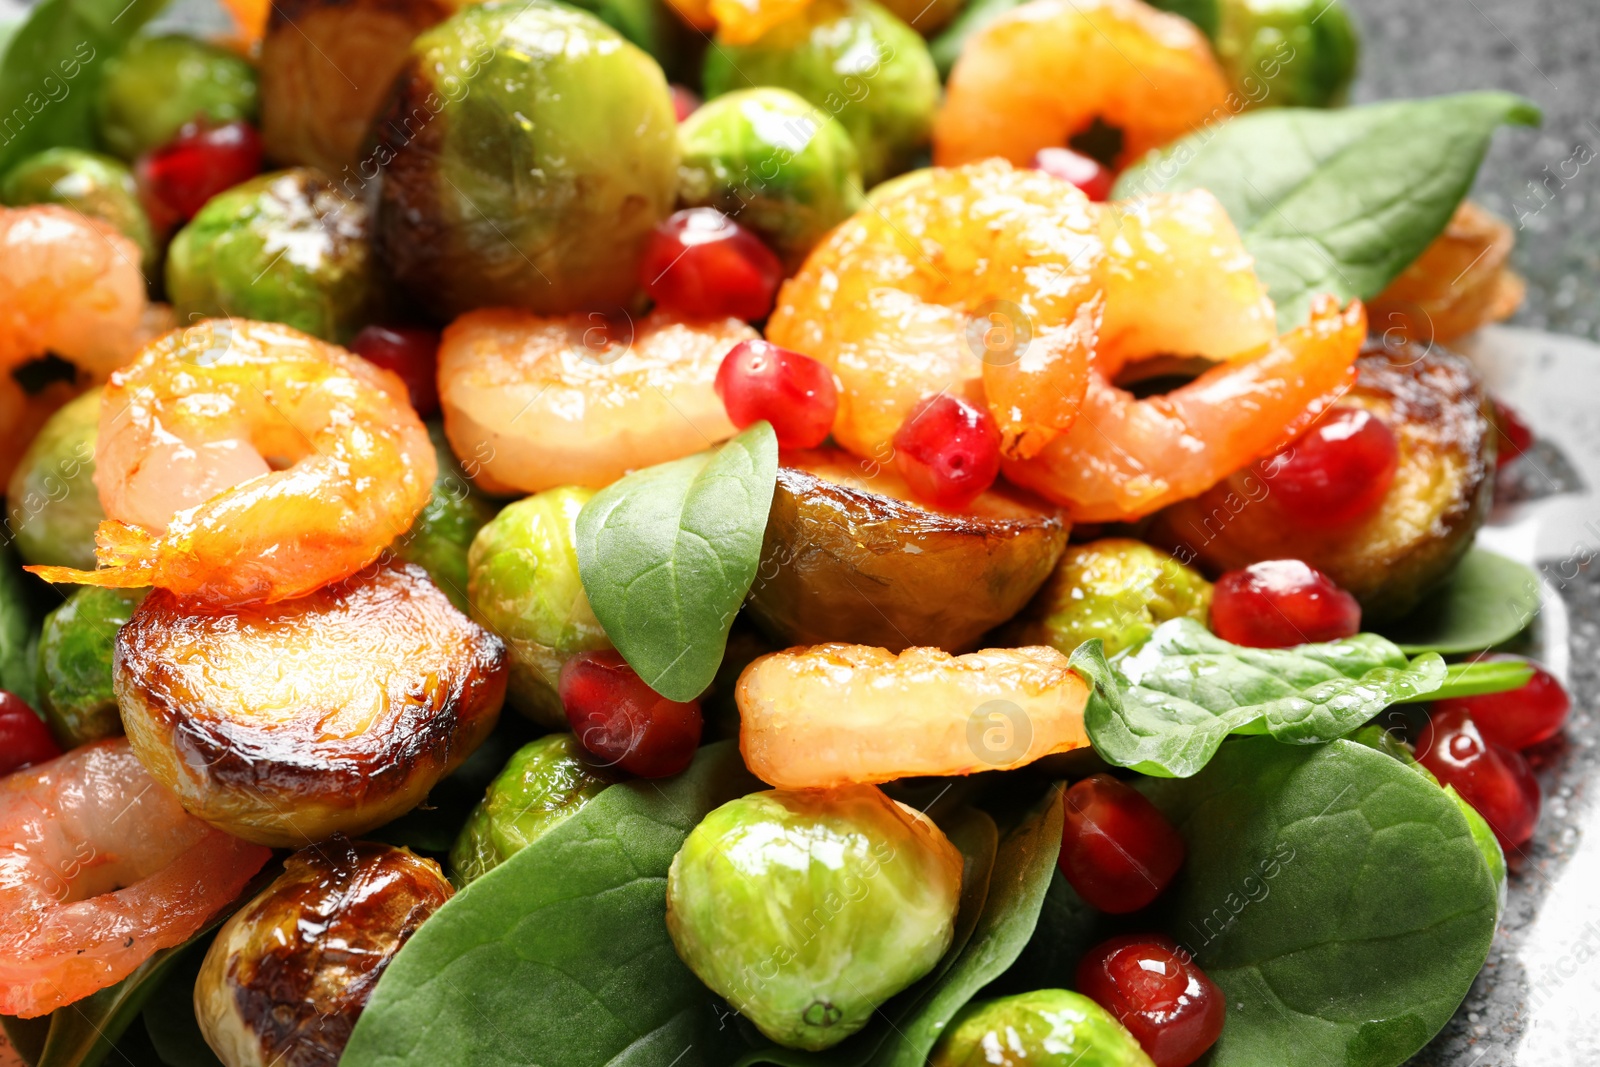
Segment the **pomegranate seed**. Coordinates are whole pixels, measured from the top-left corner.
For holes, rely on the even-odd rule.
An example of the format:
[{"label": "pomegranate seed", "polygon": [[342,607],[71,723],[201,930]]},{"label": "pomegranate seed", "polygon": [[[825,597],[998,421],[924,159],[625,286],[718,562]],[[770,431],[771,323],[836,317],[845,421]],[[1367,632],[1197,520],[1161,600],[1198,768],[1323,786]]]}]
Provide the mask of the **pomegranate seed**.
[{"label": "pomegranate seed", "polygon": [[1343,525],[1367,516],[1379,507],[1393,482],[1399,459],[1398,441],[1391,427],[1366,409],[1336,405],[1287,448],[1262,462],[1261,471],[1283,508],[1291,517],[1319,525]]},{"label": "pomegranate seed", "polygon": [[734,317],[750,321],[762,319],[770,312],[784,271],[776,255],[753,234],[713,208],[693,208],[677,212],[657,226],[649,238],[641,266],[641,282],[651,297],[666,310],[694,318]]},{"label": "pomegranate seed", "polygon": [[731,421],[741,429],[765,418],[772,425],[783,448],[810,448],[821,444],[831,431],[837,407],[837,392],[833,374],[825,365],[804,355],[760,340],[747,340],[735,345],[721,363],[714,384]]},{"label": "pomegranate seed", "polygon": [[263,151],[260,136],[251,124],[239,121],[213,127],[187,124],[172,141],[139,159],[137,169],[142,197],[153,221],[161,228],[183,223],[194,217],[211,197],[260,173],[262,167]]},{"label": "pomegranate seed", "polygon": [[1478,655],[1478,661],[1528,662],[1534,672],[1529,681],[1517,689],[1489,694],[1443,699],[1433,702],[1434,712],[1459,711],[1468,715],[1486,740],[1515,751],[1524,749],[1548,739],[1560,731],[1570,711],[1570,697],[1559,681],[1541,666],[1523,657],[1501,653]]},{"label": "pomegranate seed", "polygon": [[1058,863],[1061,873],[1086,902],[1105,913],[1123,914],[1145,907],[1161,893],[1184,862],[1185,843],[1161,812],[1139,792],[1108,774],[1097,774],[1076,783],[1066,792],[1063,841]]},{"label": "pomegranate seed", "polygon": [[599,761],[646,779],[678,774],[690,764],[700,739],[703,721],[698,701],[681,703],[668,700],[651,689],[615,650],[581,653],[566,663],[559,675],[558,692],[570,726],[579,743]]},{"label": "pomegranate seed", "polygon": [[1185,1067],[1196,1060],[1216,1041],[1224,1025],[1225,1005],[1223,994],[1177,944],[1164,936],[1135,934],[1116,936],[1088,950],[1075,972],[1077,989],[1113,1014],[1137,1040],[1157,1067]]},{"label": "pomegranate seed", "polygon": [[1445,784],[1452,786],[1488,823],[1507,853],[1532,837],[1541,805],[1541,789],[1522,755],[1485,738],[1472,717],[1459,708],[1441,710],[1435,707],[1417,745],[1417,759]]},{"label": "pomegranate seed", "polygon": [[702,101],[692,90],[680,84],[674,83],[669,86],[677,121],[681,123],[691,114],[701,106]]},{"label": "pomegranate seed", "polygon": [[1497,468],[1504,466],[1525,454],[1534,445],[1534,434],[1514,409],[1497,400],[1492,400],[1493,414],[1492,422],[1497,436]]},{"label": "pomegranate seed", "polygon": [[893,437],[896,467],[918,498],[941,508],[960,509],[969,505],[993,484],[1000,467],[1000,433],[988,410],[954,396],[945,394],[919,400]]},{"label": "pomegranate seed", "polygon": [[1114,181],[1112,173],[1093,158],[1064,147],[1048,147],[1037,151],[1033,166],[1055,177],[1069,182],[1083,191],[1090,200],[1103,202],[1109,199]]},{"label": "pomegranate seed", "polygon": [[437,386],[437,356],[440,339],[439,331],[418,327],[392,327],[369,325],[357,334],[349,346],[352,351],[376,365],[397,374],[405,384],[413,406],[419,416],[426,419],[439,413],[439,400]]},{"label": "pomegranate seed", "polygon": [[1271,560],[1224,574],[1214,586],[1210,615],[1213,632],[1228,642],[1249,647],[1280,648],[1299,644],[1330,641],[1356,634],[1360,629],[1361,611],[1357,600],[1321,572],[1298,560]]},{"label": "pomegranate seed", "polygon": [[44,721],[19,697],[9,692],[0,691],[0,775],[7,775],[22,768],[49,760],[61,755],[61,750]]}]

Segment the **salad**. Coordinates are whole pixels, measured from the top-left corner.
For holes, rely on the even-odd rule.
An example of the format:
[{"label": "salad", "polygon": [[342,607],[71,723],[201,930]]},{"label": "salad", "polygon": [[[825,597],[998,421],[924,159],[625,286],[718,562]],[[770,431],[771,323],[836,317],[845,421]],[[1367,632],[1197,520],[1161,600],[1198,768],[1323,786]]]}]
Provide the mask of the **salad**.
[{"label": "salad", "polygon": [[1449,1022],[1482,967],[1541,808],[1526,752],[1560,734],[1571,702],[1556,677],[1518,651],[1541,605],[1535,572],[1474,544],[1506,468],[1534,439],[1450,344],[1519,306],[1510,227],[1465,197],[1495,131],[1539,121],[1531,102],[1497,90],[1347,108],[1360,42],[1341,0],[486,0],[228,0],[232,32],[211,38],[152,26],[163,0],[42,0],[0,45],[0,838],[0,1050],[34,1067],[391,1067],[538,1063],[550,1067],[1276,1067],[1296,1061],[1399,1067]]}]

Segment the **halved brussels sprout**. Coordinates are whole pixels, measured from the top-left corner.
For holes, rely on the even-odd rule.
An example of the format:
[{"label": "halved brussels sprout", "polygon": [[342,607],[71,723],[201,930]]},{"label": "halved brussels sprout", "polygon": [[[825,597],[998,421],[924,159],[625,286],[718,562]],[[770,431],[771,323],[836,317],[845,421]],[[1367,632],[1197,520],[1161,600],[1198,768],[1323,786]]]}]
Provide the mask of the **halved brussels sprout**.
[{"label": "halved brussels sprout", "polygon": [[489,786],[484,799],[474,808],[450,852],[451,878],[461,887],[499,865],[573,815],[615,780],[609,773],[587,761],[581,747],[570,733],[550,734],[519,749]]},{"label": "halved brussels sprout", "polygon": [[930,138],[940,91],[939,78],[925,42],[916,32],[873,0],[815,0],[800,14],[747,45],[720,44],[708,51],[702,80],[708,99],[738,89],[769,85],[789,89],[839,121],[849,132],[859,152],[865,186],[869,187],[905,169]]},{"label": "halved brussels sprout", "polygon": [[26,564],[66,566],[92,570],[95,566],[95,530],[105,517],[94,482],[95,454],[102,390],[97,386],[56,410],[39,430],[13,470],[6,491],[9,530],[20,556]]},{"label": "halved brussels sprout", "polygon": [[1355,74],[1359,51],[1359,37],[1342,0],[1220,0],[1216,31],[1212,38],[1215,52],[1236,93],[1248,107],[1328,107],[1343,103]]},{"label": "halved brussels sprout", "polygon": [[63,205],[88,216],[102,220],[136,243],[141,253],[141,269],[148,275],[153,273],[159,253],[150,221],[140,201],[132,171],[123,162],[110,156],[69,147],[55,147],[28,157],[11,169],[0,184],[0,201],[9,206],[49,203]]},{"label": "halved brussels sprout", "polygon": [[1048,989],[971,1003],[958,1014],[930,1055],[928,1067],[1155,1067],[1136,1039],[1108,1010],[1081,994],[1060,989]]},{"label": "halved brussels sprout", "polygon": [[197,120],[212,124],[256,120],[258,91],[255,67],[234,52],[185,34],[135,36],[121,52],[108,60],[95,103],[99,138],[111,152],[129,163],[142,154],[170,142],[184,125]]},{"label": "halved brussels sprout", "polygon": [[678,954],[700,979],[773,1040],[788,1047],[817,1050],[833,1046],[865,1025],[878,1005],[931,970],[952,942],[963,864],[960,853],[930,819],[869,785],[827,791],[770,791],[751,794],[715,809],[692,831],[669,867],[667,925]]},{"label": "halved brussels sprout", "polygon": [[363,202],[345,195],[325,174],[307,167],[260,175],[213,197],[171,241],[166,268],[167,292],[180,322],[219,315],[282,323],[327,340],[344,341],[372,318],[380,292],[369,241],[369,211]]},{"label": "halved brussels sprout", "polygon": [[290,855],[283,874],[224,923],[206,954],[194,990],[195,1015],[207,1044],[226,1067],[336,1064],[382,972],[417,928],[452,896],[452,888],[435,863],[399,847],[338,839]]},{"label": "halved brussels sprout", "polygon": [[432,422],[427,429],[437,457],[438,471],[430,499],[407,533],[395,542],[392,549],[396,557],[423,567],[433,581],[461,612],[469,611],[469,548],[480,529],[495,517],[496,505],[473,487],[450,448],[441,425]]},{"label": "halved brussels sprout", "polygon": [[145,590],[106,589],[86,586],[75,589],[65,602],[46,616],[39,639],[37,685],[39,705],[58,742],[66,749],[124,732],[113,686],[113,658],[116,635],[145,596]]},{"label": "halved brussels sprout", "polygon": [[635,297],[637,268],[647,236],[672,209],[677,177],[676,119],[667,83],[654,60],[591,14],[545,0],[471,5],[417,38],[376,130],[384,176],[377,222],[381,253],[397,280],[422,304],[445,316],[489,305],[516,306],[546,314],[630,305]]},{"label": "halved brussels sprout", "polygon": [[590,606],[580,580],[575,543],[575,524],[579,512],[596,491],[578,486],[548,490],[509,505],[477,533],[468,552],[468,596],[474,618],[506,641],[510,658],[509,698],[514,709],[553,729],[564,729],[567,722],[556,692],[559,673],[568,658],[580,652],[611,648],[610,642]]}]

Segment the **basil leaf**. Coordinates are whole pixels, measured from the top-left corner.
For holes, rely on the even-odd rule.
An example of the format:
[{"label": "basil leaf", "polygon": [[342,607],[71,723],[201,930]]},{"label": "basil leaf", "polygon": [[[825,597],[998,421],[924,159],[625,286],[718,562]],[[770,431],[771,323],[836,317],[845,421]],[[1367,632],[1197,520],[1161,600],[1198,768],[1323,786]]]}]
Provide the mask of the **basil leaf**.
[{"label": "basil leaf", "polygon": [[1541,114],[1532,102],[1508,92],[1478,92],[1336,110],[1283,108],[1252,112],[1187,137],[1155,153],[1121,175],[1114,192],[1115,197],[1205,187],[1218,197],[1235,223],[1277,308],[1281,330],[1305,321],[1312,295],[1329,291],[1343,300],[1374,298],[1439,235],[1471,185],[1494,129],[1502,123],[1537,125]]},{"label": "basil leaf", "polygon": [[1381,628],[1402,650],[1412,654],[1428,651],[1449,655],[1479,651],[1504,643],[1526,629],[1541,608],[1540,576],[1531,568],[1488,550],[1473,546],[1444,585],[1432,593],[1408,616]]},{"label": "basil leaf", "polygon": [[1349,734],[1394,702],[1435,692],[1445,679],[1445,666],[1438,654],[1425,654],[1409,662],[1397,646],[1374,634],[1286,649],[1259,649],[1233,645],[1210,633],[1194,619],[1180,618],[1161,624],[1146,643],[1105,663],[1096,648],[1079,649],[1071,664],[1093,687],[1085,714],[1085,728],[1096,751],[1110,763],[1157,777],[1188,777],[1200,772],[1230,733],[1268,734],[1284,744],[1308,744],[1329,741]]},{"label": "basil leaf", "polygon": [[1344,740],[1318,746],[1284,746],[1262,737],[1228,742],[1200,775],[1185,780],[1143,780],[1138,785],[1176,825],[1187,845],[1186,863],[1149,920],[1180,942],[1226,995],[1229,1010],[1222,1035],[1206,1059],[1210,1067],[1275,1067],[1295,1063],[1336,1063],[1346,1067],[1396,1067],[1423,1046],[1453,1015],[1487,957],[1496,924],[1497,888],[1464,815],[1444,791],[1381,752]]},{"label": "basil leaf", "polygon": [[776,482],[778,447],[773,429],[764,421],[752,425],[719,449],[634,472],[596,494],[581,510],[575,526],[580,577],[592,609],[617,650],[652,688],[673,701],[695,700],[712,681],[721,662],[732,622],[755,576]]}]

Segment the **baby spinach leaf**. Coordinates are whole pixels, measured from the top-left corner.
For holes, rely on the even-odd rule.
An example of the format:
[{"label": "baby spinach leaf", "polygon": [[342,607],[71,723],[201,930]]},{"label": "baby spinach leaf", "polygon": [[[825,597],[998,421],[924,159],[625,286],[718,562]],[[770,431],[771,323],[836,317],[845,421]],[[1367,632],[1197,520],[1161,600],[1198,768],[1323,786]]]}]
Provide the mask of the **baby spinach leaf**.
[{"label": "baby spinach leaf", "polygon": [[161,1062],[168,1067],[222,1067],[221,1062],[207,1044],[199,1026],[194,1009],[194,991],[205,956],[206,945],[196,945],[183,955],[145,1005],[141,1014],[146,1033]]},{"label": "baby spinach leaf", "polygon": [[1534,666],[1528,662],[1509,661],[1483,661],[1451,664],[1447,666],[1444,679],[1438,688],[1426,694],[1408,696],[1395,701],[1396,704],[1420,703],[1446,699],[1503,692],[1519,688],[1533,678]]},{"label": "baby spinach leaf", "polygon": [[1157,777],[1190,777],[1202,769],[1230,733],[1267,734],[1286,744],[1313,744],[1348,735],[1394,702],[1435,692],[1446,678],[1445,664],[1437,654],[1427,653],[1410,662],[1394,644],[1373,634],[1285,649],[1257,649],[1233,645],[1210,633],[1194,619],[1180,618],[1161,624],[1144,645],[1118,655],[1108,666],[1094,647],[1075,652],[1071,665],[1094,686],[1085,713],[1085,727],[1096,751],[1110,763]]},{"label": "baby spinach leaf", "polygon": [[1526,628],[1541,609],[1540,577],[1532,568],[1488,550],[1475,547],[1469,551],[1448,580],[1404,618],[1382,628],[1385,635],[1409,654],[1431,651],[1446,655],[1481,651],[1509,640]]},{"label": "baby spinach leaf", "polygon": [[14,550],[8,545],[0,544],[0,688],[20,696],[32,705],[36,700],[34,667],[37,630],[24,575]]},{"label": "baby spinach leaf", "polygon": [[776,481],[778,447],[771,425],[759,421],[718,449],[634,472],[598,493],[582,508],[575,527],[580,577],[592,609],[618,651],[651,687],[671,700],[688,701],[698,697],[712,681],[721,662],[732,622],[755,576]]},{"label": "baby spinach leaf", "polygon": [[1227,743],[1201,774],[1182,780],[1141,780],[1140,787],[1176,825],[1188,845],[1186,864],[1159,904],[1155,924],[1183,944],[1226,995],[1229,1008],[1223,1034],[1206,1062],[1214,1067],[1278,1067],[1292,1063],[1335,1063],[1350,1067],[1396,1067],[1423,1046],[1451,1017],[1485,961],[1495,929],[1498,889],[1464,815],[1449,795],[1393,758],[1348,740],[1313,746],[1284,746],[1265,738],[1243,738]]},{"label": "baby spinach leaf", "polygon": [[1334,110],[1285,108],[1257,111],[1198,132],[1152,155],[1120,176],[1115,196],[1205,187],[1218,197],[1235,223],[1278,310],[1281,330],[1305,321],[1312,295],[1329,291],[1342,299],[1375,297],[1438,236],[1469,189],[1495,128],[1504,123],[1537,125],[1541,114],[1532,102],[1508,92],[1476,92]]}]

